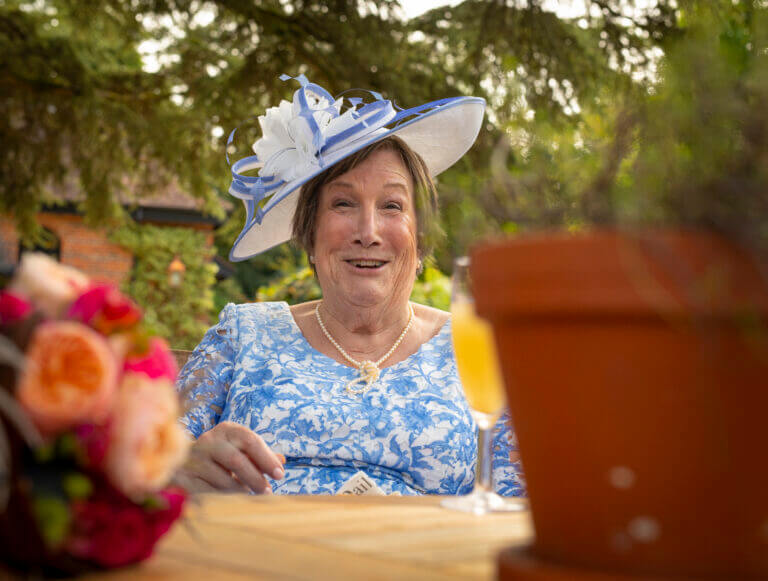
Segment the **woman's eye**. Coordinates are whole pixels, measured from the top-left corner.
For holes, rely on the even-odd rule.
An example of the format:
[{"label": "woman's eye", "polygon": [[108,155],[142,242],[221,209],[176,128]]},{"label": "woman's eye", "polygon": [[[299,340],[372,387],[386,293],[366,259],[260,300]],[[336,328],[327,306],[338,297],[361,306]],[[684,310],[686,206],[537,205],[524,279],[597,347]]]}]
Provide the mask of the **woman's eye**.
[{"label": "woman's eye", "polygon": [[333,206],[336,207],[347,207],[352,206],[350,202],[346,200],[338,200],[334,202]]},{"label": "woman's eye", "polygon": [[402,210],[402,205],[396,202],[388,202],[385,206],[386,209],[391,209]]}]

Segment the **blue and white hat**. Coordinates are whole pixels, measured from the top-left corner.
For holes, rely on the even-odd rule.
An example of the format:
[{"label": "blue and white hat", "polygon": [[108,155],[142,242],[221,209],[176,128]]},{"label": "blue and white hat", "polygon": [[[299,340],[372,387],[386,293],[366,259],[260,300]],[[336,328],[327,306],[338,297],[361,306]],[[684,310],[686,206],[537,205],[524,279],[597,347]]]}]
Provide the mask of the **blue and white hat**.
[{"label": "blue and white hat", "polygon": [[[323,88],[308,81],[304,75],[293,77],[282,75],[281,80],[295,79],[301,86],[294,94],[292,103],[284,100],[276,107],[269,108],[259,119],[263,136],[253,144],[254,155],[243,158],[231,165],[232,179],[228,193],[244,201],[247,214],[246,222],[230,253],[230,261],[242,261],[290,239],[293,219],[300,187],[315,176],[352,154],[373,143],[396,134],[424,159],[430,175],[434,177],[451,166],[462,157],[475,141],[483,119],[485,100],[477,97],[446,98],[403,110],[377,93],[368,90],[374,101],[365,103],[359,98],[346,98],[350,106],[342,113],[343,97],[335,99]],[[232,131],[226,147],[232,143],[236,131]],[[243,173],[257,169],[259,174],[251,176]]]}]

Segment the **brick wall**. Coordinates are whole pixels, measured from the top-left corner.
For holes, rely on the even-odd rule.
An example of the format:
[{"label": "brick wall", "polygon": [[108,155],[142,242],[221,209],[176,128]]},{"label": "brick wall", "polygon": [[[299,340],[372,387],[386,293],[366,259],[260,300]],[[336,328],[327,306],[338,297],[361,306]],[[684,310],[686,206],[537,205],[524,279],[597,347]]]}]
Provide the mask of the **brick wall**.
[{"label": "brick wall", "polygon": [[[78,268],[93,278],[110,281],[119,284],[128,278],[133,261],[131,254],[124,249],[108,240],[105,230],[86,228],[80,215],[42,212],[37,215],[39,223],[57,235],[60,241],[60,259],[62,263]],[[18,237],[15,232],[12,220],[4,216],[0,216],[0,242],[2,243],[3,261],[15,263],[18,256]]]},{"label": "brick wall", "polygon": [[[129,278],[134,258],[127,250],[109,241],[105,229],[92,229],[85,226],[81,215],[64,213],[40,212],[36,215],[40,224],[58,236],[60,243],[60,259],[62,263],[75,267],[93,278],[120,284]],[[19,243],[13,222],[9,217],[0,215],[0,260],[5,263],[17,263]],[[193,224],[187,225],[190,229],[206,231],[206,245],[212,248],[214,240],[213,224]],[[162,226],[166,225],[178,227],[178,224],[169,224],[158,223],[154,225]]]}]

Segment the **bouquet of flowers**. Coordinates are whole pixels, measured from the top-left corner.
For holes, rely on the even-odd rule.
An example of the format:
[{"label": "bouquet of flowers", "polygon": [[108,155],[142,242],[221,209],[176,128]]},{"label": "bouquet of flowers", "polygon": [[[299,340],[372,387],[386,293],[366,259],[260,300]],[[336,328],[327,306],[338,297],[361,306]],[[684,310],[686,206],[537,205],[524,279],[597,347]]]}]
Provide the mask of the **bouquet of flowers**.
[{"label": "bouquet of flowers", "polygon": [[178,422],[179,404],[173,384],[178,369],[164,340],[151,336],[142,324],[140,309],[113,286],[90,281],[85,275],[42,254],[25,254],[9,286],[0,293],[0,552],[6,565],[29,572],[75,573],[93,568],[120,566],[148,558],[156,542],[179,516],[186,496],[181,489],[166,487],[171,475],[186,457],[189,441]]}]

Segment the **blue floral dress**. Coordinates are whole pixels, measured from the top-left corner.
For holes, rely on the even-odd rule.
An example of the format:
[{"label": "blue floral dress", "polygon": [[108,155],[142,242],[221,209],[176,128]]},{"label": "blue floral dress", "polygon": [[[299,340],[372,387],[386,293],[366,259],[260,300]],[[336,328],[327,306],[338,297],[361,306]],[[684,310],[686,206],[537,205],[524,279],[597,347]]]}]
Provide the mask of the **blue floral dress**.
[{"label": "blue floral dress", "polygon": [[[476,430],[458,379],[448,320],[437,334],[406,360],[382,369],[379,379],[367,392],[356,396],[345,392],[345,383],[359,376],[358,370],[341,364],[314,349],[303,336],[286,303],[228,304],[221,313],[219,323],[208,331],[180,373],[178,384],[188,407],[183,423],[195,438],[224,420],[246,425],[261,436],[274,452],[286,455],[286,477],[271,483],[275,494],[333,494],[360,469],[364,472],[387,494],[466,494],[472,490],[476,453]],[[496,491],[504,495],[524,495],[519,463],[510,462],[510,452],[515,449],[506,413],[496,426],[493,442],[493,469]]]}]

